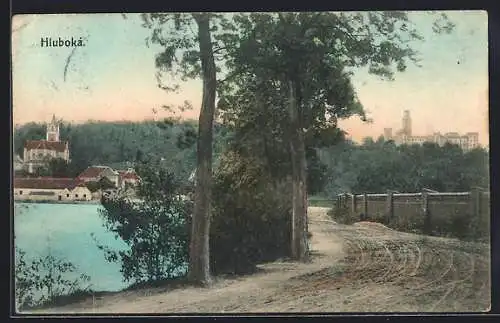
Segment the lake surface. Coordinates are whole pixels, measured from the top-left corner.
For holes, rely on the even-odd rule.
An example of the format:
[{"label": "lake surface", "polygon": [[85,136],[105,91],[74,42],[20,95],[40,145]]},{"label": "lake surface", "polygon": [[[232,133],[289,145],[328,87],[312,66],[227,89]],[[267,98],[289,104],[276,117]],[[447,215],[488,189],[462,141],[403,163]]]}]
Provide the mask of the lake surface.
[{"label": "lake surface", "polygon": [[122,240],[116,239],[113,233],[107,231],[103,225],[103,221],[99,215],[99,210],[103,206],[92,204],[52,204],[18,203],[14,204],[14,220],[15,246],[26,252],[27,259],[39,256],[43,257],[49,254],[73,263],[77,268],[78,274],[84,273],[90,277],[91,289],[98,291],[117,291],[129,286],[123,281],[119,263],[110,263],[105,260],[103,251],[99,250],[96,243],[91,236],[91,232],[100,243],[116,250],[126,248],[126,244]]}]

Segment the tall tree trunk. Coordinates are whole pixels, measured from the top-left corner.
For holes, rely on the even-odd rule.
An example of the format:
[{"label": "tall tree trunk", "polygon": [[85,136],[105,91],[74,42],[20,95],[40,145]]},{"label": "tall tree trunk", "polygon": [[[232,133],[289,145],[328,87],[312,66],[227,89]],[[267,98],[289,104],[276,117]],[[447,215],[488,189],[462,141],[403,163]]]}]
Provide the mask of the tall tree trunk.
[{"label": "tall tree trunk", "polygon": [[307,228],[307,216],[306,161],[304,136],[297,98],[295,81],[289,81],[289,109],[291,132],[290,145],[292,169],[292,232],[291,236],[292,244],[292,258],[297,260],[304,261],[308,259]]},{"label": "tall tree trunk", "polygon": [[210,285],[209,248],[209,239],[211,208],[212,163],[213,122],[215,109],[216,83],[216,74],[209,22],[210,24],[210,20],[208,14],[192,14],[198,26],[198,32],[203,81],[203,93],[202,104],[199,119],[199,123],[197,147],[197,169],[196,176],[194,209],[192,221],[192,225],[189,260],[188,278],[191,282],[203,285]]}]

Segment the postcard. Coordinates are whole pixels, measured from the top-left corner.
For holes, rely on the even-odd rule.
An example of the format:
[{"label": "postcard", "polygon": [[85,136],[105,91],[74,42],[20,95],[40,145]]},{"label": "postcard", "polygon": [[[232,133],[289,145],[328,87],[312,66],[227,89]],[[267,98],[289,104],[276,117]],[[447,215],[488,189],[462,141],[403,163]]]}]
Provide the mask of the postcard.
[{"label": "postcard", "polygon": [[330,12],[27,14],[12,16],[13,214],[15,259],[14,296],[17,314],[118,314],[387,313],[489,312],[491,308],[490,219],[488,99],[488,19],[486,11]]}]

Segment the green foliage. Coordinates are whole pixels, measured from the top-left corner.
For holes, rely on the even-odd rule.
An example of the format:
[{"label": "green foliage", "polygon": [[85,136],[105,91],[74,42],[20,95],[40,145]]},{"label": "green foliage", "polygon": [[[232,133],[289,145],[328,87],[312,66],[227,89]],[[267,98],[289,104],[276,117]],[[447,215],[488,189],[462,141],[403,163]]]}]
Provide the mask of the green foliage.
[{"label": "green foliage", "polygon": [[[178,121],[169,119],[156,122],[151,121],[137,122],[97,122],[91,121],[81,124],[61,123],[61,140],[69,140],[71,162],[67,165],[60,161],[53,161],[50,168],[44,168],[31,176],[74,177],[81,173],[90,165],[106,165],[119,168],[131,167],[137,162],[144,160],[162,160],[163,166],[172,170],[178,178],[186,180],[195,167],[196,161],[196,151],[194,143],[197,136],[197,127],[192,121]],[[30,123],[17,127],[14,132],[15,147],[23,158],[22,150],[27,139],[45,139],[45,125],[36,123]],[[216,151],[214,157],[220,152]],[[215,136],[219,136],[216,131]],[[217,143],[218,138],[214,138]]]},{"label": "green foliage", "polygon": [[326,184],[327,178],[327,170],[326,165],[322,163],[319,159],[317,155],[316,149],[310,149],[306,152],[307,166],[307,190],[309,194],[317,194],[322,192]]},{"label": "green foliage", "polygon": [[45,125],[39,123],[31,122],[20,126],[16,126],[14,130],[14,136],[13,141],[14,149],[14,153],[18,155],[23,159],[24,148],[24,144],[26,140],[38,140],[45,139],[46,135],[46,129]]},{"label": "green foliage", "polygon": [[[273,83],[256,77],[241,76],[232,78],[236,82],[241,82],[241,87],[233,94],[227,94],[220,100],[218,104],[223,122],[230,127],[232,134],[226,142],[230,149],[243,154],[256,154],[262,157],[265,162],[264,167],[277,178],[283,178],[290,174],[290,153],[287,142],[288,132],[287,126],[288,122],[287,115],[282,111],[286,100],[277,92],[272,90]],[[329,145],[341,140],[342,135],[337,129],[317,127],[308,131],[306,139],[308,147],[306,156],[308,164],[308,192],[313,194],[322,190],[325,183],[325,166],[317,157],[317,152],[313,147],[324,144]]]},{"label": "green foliage", "polygon": [[[227,65],[231,72],[231,82],[222,85],[219,106],[224,120],[238,128],[252,128],[254,123],[262,124],[256,136],[275,139],[276,143],[281,141],[281,149],[270,149],[261,143],[262,147],[271,151],[266,154],[280,172],[288,172],[290,167],[283,167],[286,162],[282,158],[288,154],[288,145],[295,128],[305,131],[306,147],[321,147],[335,145],[342,141],[344,134],[337,126],[337,120],[357,115],[367,122],[365,113],[351,82],[354,69],[367,67],[369,72],[384,79],[392,80],[394,73],[404,71],[408,63],[418,63],[417,51],[410,47],[411,41],[423,39],[414,28],[405,12],[364,12],[340,13],[330,12],[308,13],[245,13],[234,15],[234,28],[239,30],[238,44],[229,54]],[[291,83],[295,90],[300,124],[294,126],[287,118],[287,109]],[[454,28],[443,14],[435,24],[435,32],[449,32]],[[309,161],[310,176],[316,172],[316,179],[321,179],[323,170],[314,159]],[[308,183],[316,186],[310,192],[319,192],[323,180],[314,181],[309,178]],[[266,127],[273,131],[265,131]]]},{"label": "green foliage", "polygon": [[[235,27],[240,29],[239,48],[230,53],[233,58],[231,64],[239,75],[246,73],[266,79],[272,84],[270,91],[287,91],[287,81],[295,81],[301,118],[306,129],[324,126],[330,122],[335,129],[337,119],[359,114],[364,120],[365,115],[351,82],[351,67],[357,68],[367,66],[371,73],[386,79],[393,79],[394,70],[404,71],[408,62],[417,62],[417,52],[410,47],[410,41],[421,38],[409,22],[406,13],[378,12],[337,13],[331,12],[308,13],[287,13],[262,13],[240,14],[234,17]],[[226,88],[226,92],[231,92],[230,88]]]},{"label": "green foliage", "polygon": [[190,213],[191,205],[181,200],[178,194],[176,182],[172,174],[167,172],[156,164],[140,164],[136,171],[142,180],[138,188],[138,195],[140,201],[131,201],[123,197],[103,197],[102,204],[104,208],[101,212],[101,216],[107,229],[114,233],[128,245],[127,249],[123,251],[111,250],[107,247],[99,244],[99,248],[104,251],[107,260],[121,263],[121,271],[125,280],[135,284],[169,279],[181,275],[187,260],[188,236],[187,218]]},{"label": "green foliage", "polygon": [[53,177],[73,177],[71,176],[75,174],[71,174],[70,166],[68,162],[61,158],[53,158],[55,159],[51,159],[48,163],[48,167],[52,178]]},{"label": "green foliage", "polygon": [[312,195],[308,196],[308,206],[311,207],[317,207],[330,208],[335,205],[335,201],[331,199],[318,195]]},{"label": "green foliage", "polygon": [[116,188],[114,183],[106,177],[102,177],[99,181],[90,181],[85,183],[85,186],[93,193],[99,190],[106,190]]},{"label": "green foliage", "polygon": [[114,183],[106,177],[102,177],[98,182],[100,189],[104,190],[111,189],[115,188],[116,187]]},{"label": "green foliage", "polygon": [[328,211],[328,215],[334,220],[339,223],[344,224],[352,224],[358,221],[360,220],[358,219],[353,218],[349,212],[349,207],[345,204],[343,200],[341,201],[337,200],[333,208]]},{"label": "green foliage", "polygon": [[[191,79],[200,78],[202,73],[198,37],[198,25],[195,19],[201,15],[208,16],[210,23],[210,32],[212,40],[212,46],[216,67],[217,77],[224,74],[224,69],[230,59],[229,54],[236,44],[237,38],[237,31],[228,14],[206,13],[157,13],[153,14],[141,14],[143,27],[151,31],[151,35],[145,40],[148,47],[159,46],[159,52],[155,58],[155,65],[157,69],[157,75],[158,87],[166,91],[178,91],[180,81]],[[167,84],[163,83],[162,79],[165,74],[169,74],[171,80],[176,80]],[[224,80],[219,78],[217,82],[222,84]]]},{"label": "green foliage", "polygon": [[101,186],[99,182],[91,181],[85,183],[86,187],[93,193],[101,189]]},{"label": "green foliage", "polygon": [[386,142],[382,141],[375,142],[371,140],[359,145],[348,142],[333,147],[320,149],[318,153],[320,161],[327,166],[327,179],[323,195],[332,196],[345,192],[366,193],[380,193],[390,190],[405,192],[419,192],[425,188],[443,192],[462,191],[469,191],[475,186],[489,188],[488,152],[482,148],[478,148],[465,152],[455,145],[447,144],[442,147],[432,143],[424,143],[424,145],[405,145],[397,146],[390,141]]},{"label": "green foliage", "polygon": [[75,276],[77,268],[70,262],[61,260],[50,254],[33,260],[27,260],[25,251],[16,248],[15,263],[15,291],[16,305],[20,310],[53,302],[57,297],[74,294],[75,292],[88,291],[88,286],[83,287],[90,279],[89,275],[81,274],[78,278],[72,279],[67,276]]},{"label": "green foliage", "polygon": [[25,176],[30,177],[37,177],[41,176],[44,177],[67,178],[75,177],[79,175],[83,169],[80,169],[78,165],[72,162],[68,162],[61,158],[52,158],[47,160],[45,166],[37,167],[32,174],[25,174]]},{"label": "green foliage", "polygon": [[[368,66],[371,73],[391,80],[395,70],[403,71],[408,61],[416,62],[416,52],[409,47],[408,41],[419,37],[416,31],[406,25],[408,19],[405,13],[335,13],[331,12],[311,13],[290,13],[255,13],[233,15],[234,28],[239,29],[238,45],[228,52],[227,65],[231,72],[231,82],[221,85],[221,98],[218,107],[225,122],[241,129],[258,129],[256,134],[268,160],[268,165],[283,175],[290,173],[289,148],[291,135],[299,129],[305,132],[307,152],[314,147],[330,146],[342,142],[344,134],[337,126],[337,120],[356,115],[367,120],[362,106],[351,82],[352,68]],[[325,168],[314,154],[309,153],[308,162],[310,193],[319,193],[325,182]],[[296,125],[290,122],[287,109],[290,89],[290,85],[294,86],[298,108],[299,121]],[[266,144],[275,141],[279,148]],[[262,127],[253,127],[256,122]],[[242,136],[249,136],[247,130]]]},{"label": "green foliage", "polygon": [[232,273],[241,274],[253,271],[256,264],[266,261],[270,261],[289,255],[289,247],[291,222],[290,184],[282,180],[277,180],[267,173],[262,161],[254,157],[245,157],[233,151],[227,151],[223,155],[219,166],[214,175],[214,213],[211,223],[210,241],[212,269],[215,273]]}]

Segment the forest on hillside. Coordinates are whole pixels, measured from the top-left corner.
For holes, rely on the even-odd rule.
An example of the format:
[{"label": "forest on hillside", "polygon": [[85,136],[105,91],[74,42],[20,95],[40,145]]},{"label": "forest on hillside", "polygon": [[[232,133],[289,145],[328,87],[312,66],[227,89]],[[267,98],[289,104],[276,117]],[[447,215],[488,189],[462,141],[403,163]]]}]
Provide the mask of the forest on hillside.
[{"label": "forest on hillside", "polygon": [[[173,120],[166,119],[161,121],[127,122],[105,122],[91,121],[80,124],[72,124],[61,120],[60,135],[61,141],[69,141],[70,157],[71,161],[68,176],[74,176],[90,165],[104,165],[119,169],[134,166],[137,161],[144,160],[161,164],[165,168],[174,172],[179,179],[187,179],[196,166],[196,131],[195,124],[191,121],[180,122]],[[17,127],[14,132],[14,152],[23,158],[23,147],[26,140],[36,140],[45,139],[46,126],[42,123],[31,122]],[[226,134],[220,127],[215,127],[216,138],[222,140]],[[221,144],[217,141],[215,145],[215,152],[220,151]]]},{"label": "forest on hillside", "polygon": [[442,192],[468,191],[475,187],[489,188],[489,154],[487,150],[481,147],[465,152],[458,145],[446,144],[441,147],[433,143],[396,146],[393,141],[384,141],[383,137],[375,141],[371,138],[366,138],[362,144],[358,145],[346,141],[336,146],[322,149],[319,154],[321,162],[325,164],[326,174],[325,185],[322,193],[330,197],[343,192],[366,193],[384,193],[388,190],[393,190],[401,192],[421,192],[424,188]]},{"label": "forest on hillside", "polygon": [[[384,192],[389,189],[404,192],[417,192],[425,188],[441,191],[468,191],[474,186],[489,187],[488,152],[481,147],[464,153],[458,146],[449,144],[442,147],[429,143],[422,145],[405,145],[397,146],[380,138],[376,141],[371,138],[367,138],[360,144],[345,140],[320,148],[309,148],[307,152],[308,186],[309,194],[318,195],[329,198],[343,192],[370,193]],[[196,166],[196,147],[197,125],[191,121],[174,121],[166,119],[161,121],[127,122],[88,122],[80,124],[72,124],[63,121],[60,130],[62,140],[69,140],[71,160],[69,176],[74,176],[90,165],[106,165],[117,168],[133,167],[138,160],[153,162],[175,174],[177,180],[186,181]],[[45,125],[41,123],[29,123],[16,127],[14,135],[14,152],[23,158],[23,145],[25,140],[45,139]],[[214,128],[214,163],[216,167],[220,155],[227,148],[232,136],[231,127],[223,124],[217,124]]]}]

